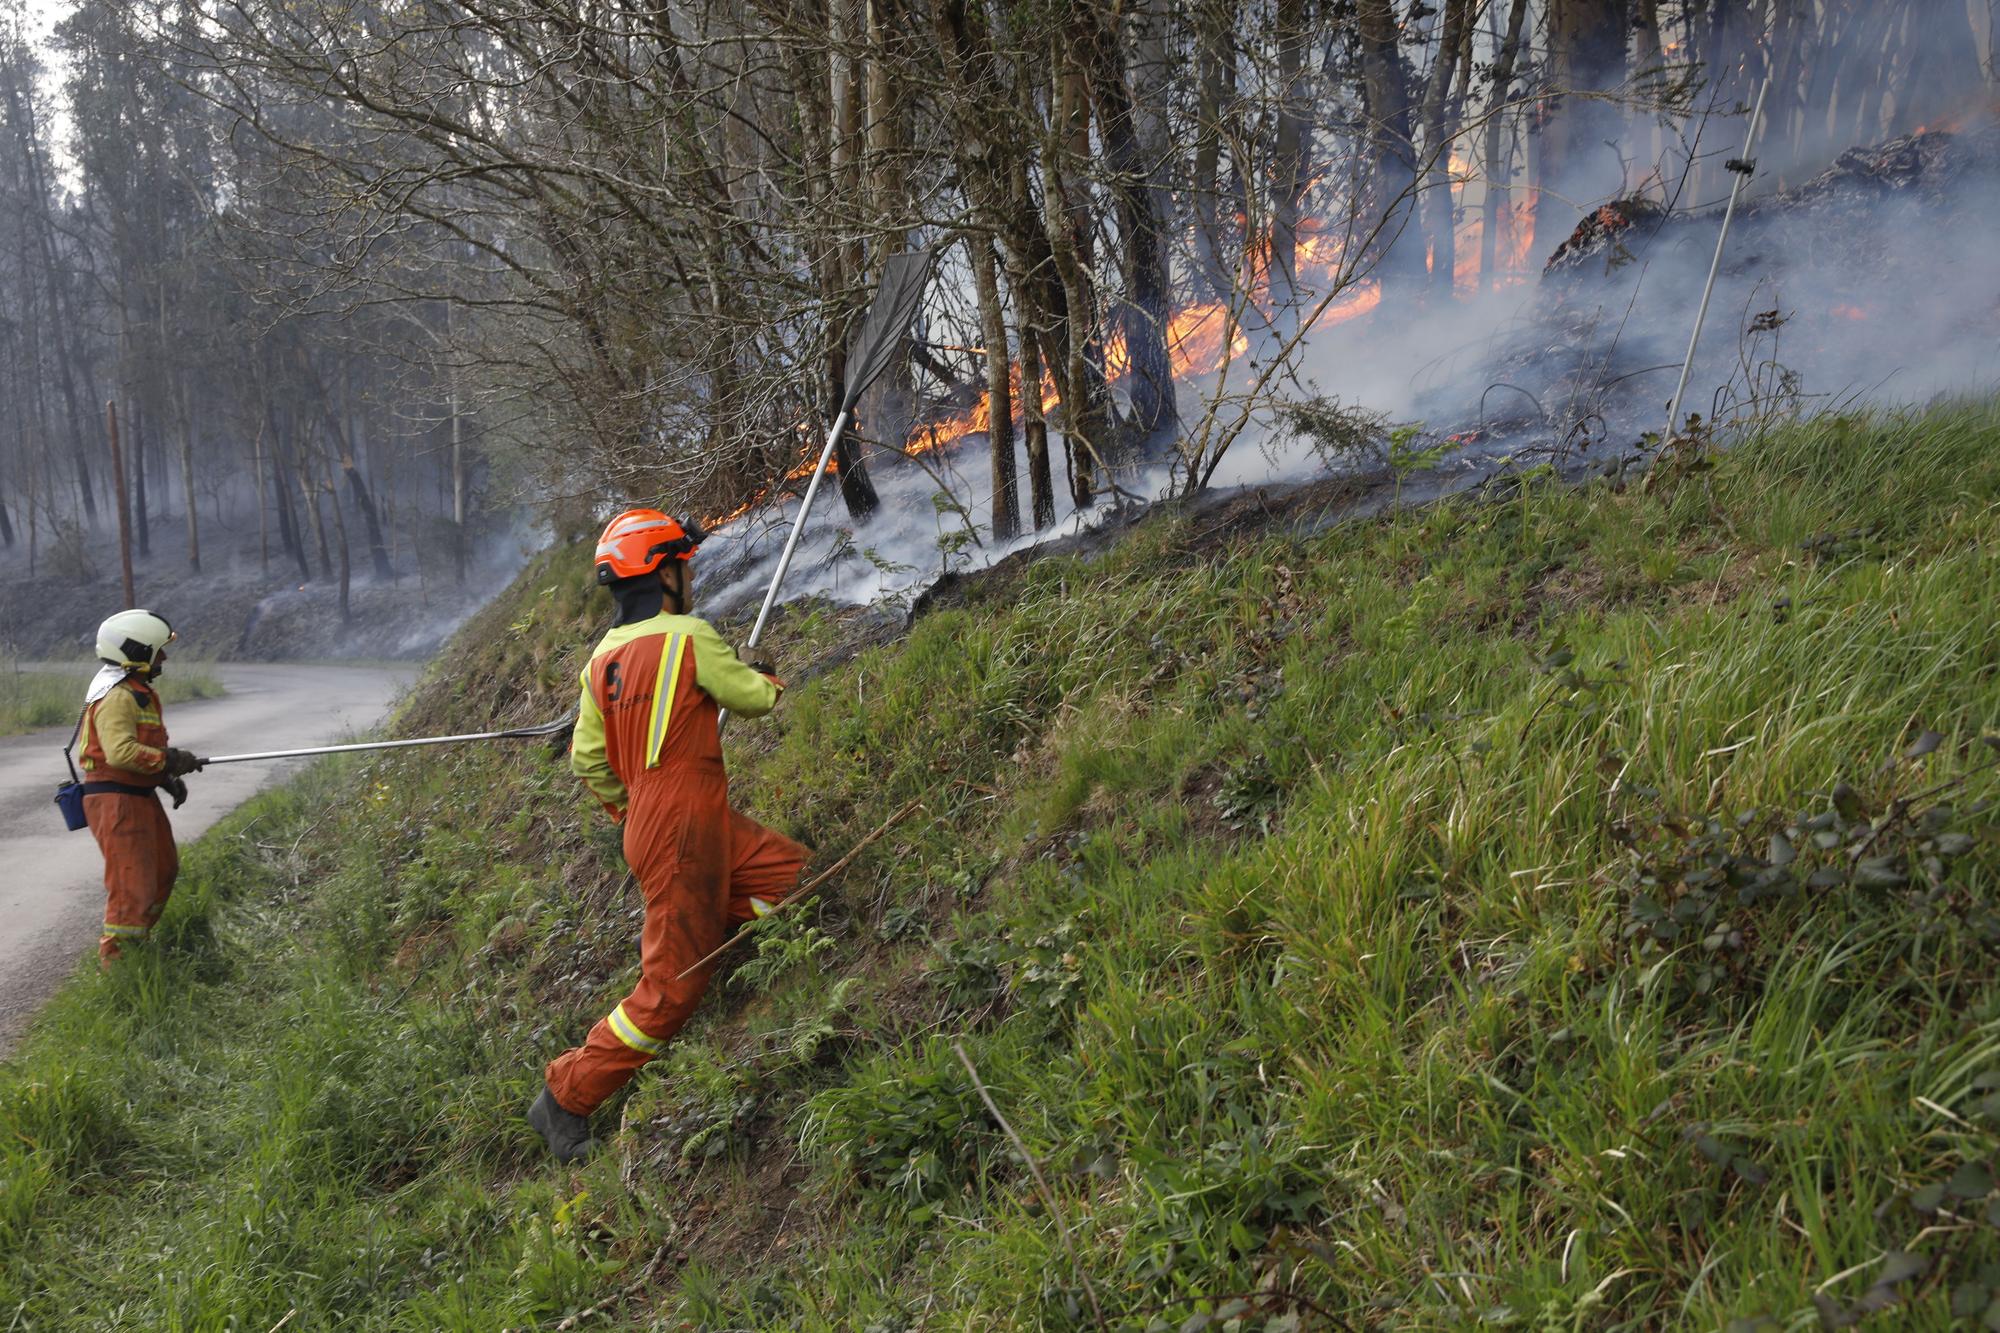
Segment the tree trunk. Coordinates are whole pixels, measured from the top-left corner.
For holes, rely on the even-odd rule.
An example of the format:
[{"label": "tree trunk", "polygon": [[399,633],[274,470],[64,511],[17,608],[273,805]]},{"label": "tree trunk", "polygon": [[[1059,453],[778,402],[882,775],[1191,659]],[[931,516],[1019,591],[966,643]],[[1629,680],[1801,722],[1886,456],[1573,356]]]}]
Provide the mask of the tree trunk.
[{"label": "tree trunk", "polygon": [[339,584],[339,608],[343,625],[351,622],[351,588],[352,572],[351,549],[343,511],[328,462],[322,454],[320,458],[321,472],[321,488],[332,512],[336,528]]},{"label": "tree trunk", "polygon": [[256,497],[259,538],[260,572],[268,578],[270,565],[269,540],[269,513],[263,501],[264,488],[263,484],[266,425],[261,419],[253,439],[253,493]]},{"label": "tree trunk", "polygon": [[[315,390],[322,418],[338,447],[338,461],[354,504],[364,521],[374,577],[384,584],[393,580],[393,570],[388,558],[377,509],[356,464],[352,438],[334,410],[324,383],[306,356],[301,352],[300,366]],[[343,526],[341,539],[344,547],[346,539]]]},{"label": "tree trunk", "polygon": [[1055,63],[1065,53],[1060,43],[1052,53],[1054,130],[1045,140],[1043,167],[1046,184],[1044,225],[1064,297],[1064,308],[1056,332],[1061,341],[1057,377],[1065,414],[1065,441],[1069,456],[1071,497],[1080,510],[1093,502],[1109,434],[1098,326],[1096,290],[1091,273],[1091,222],[1086,188],[1071,177],[1071,167],[1091,160],[1088,101],[1081,71]]},{"label": "tree trunk", "polygon": [[150,522],[148,516],[149,497],[147,475],[148,453],[144,428],[143,401],[135,394],[132,404],[133,468],[134,477],[136,530],[138,551],[142,559],[150,557]]},{"label": "tree trunk", "polygon": [[1021,351],[1021,398],[1024,444],[1028,465],[1032,520],[1035,530],[1045,529],[1055,522],[1055,500],[1043,386],[1046,373],[1038,339],[1029,312],[1029,301],[1022,286],[1012,285],[1017,307],[1017,338]]},{"label": "tree trunk", "polygon": [[198,510],[194,470],[193,429],[187,388],[184,380],[176,378],[170,388],[176,418],[175,423],[178,436],[189,567],[191,571],[199,573],[201,569]]},{"label": "tree trunk", "polygon": [[281,544],[295,560],[301,579],[310,580],[311,574],[299,519],[294,516],[282,445],[283,434],[277,428],[275,419],[267,405],[266,419],[270,425],[273,503],[277,512]]},{"label": "tree trunk", "polygon": [[1224,218],[1242,213],[1238,192],[1225,189],[1222,176],[1222,148],[1229,122],[1234,119],[1235,67],[1232,48],[1234,0],[1194,0],[1197,102],[1191,189],[1194,222],[1195,276],[1210,301],[1229,301],[1233,291],[1234,259],[1225,257],[1230,250]]},{"label": "tree trunk", "polygon": [[1512,0],[1506,34],[1499,47],[1492,73],[1493,87],[1485,126],[1484,171],[1486,186],[1482,227],[1480,271],[1483,283],[1490,288],[1497,288],[1500,276],[1496,264],[1498,233],[1504,198],[1508,218],[1518,217],[1519,207],[1511,189],[1503,191],[1500,187],[1503,132],[1506,116],[1502,109],[1508,103],[1528,7],[1528,0]]},{"label": "tree trunk", "polygon": [[1399,29],[1392,0],[1358,0],[1356,14],[1374,191],[1380,208],[1374,269],[1385,298],[1420,288],[1425,279],[1423,249],[1418,236],[1408,235],[1415,212],[1417,169],[1412,134],[1408,71],[1399,44]]},{"label": "tree trunk", "polygon": [[1457,134],[1460,102],[1452,90],[1460,70],[1470,64],[1474,0],[1447,0],[1437,50],[1426,86],[1421,115],[1426,160],[1422,207],[1429,244],[1429,290],[1435,295],[1449,296],[1454,292],[1456,264],[1455,212],[1450,164],[1451,145]]},{"label": "tree trunk", "polygon": [[[860,207],[863,197],[863,109],[865,66],[856,52],[865,35],[865,14],[858,9],[863,0],[832,0],[828,7],[831,58],[833,138],[831,152],[833,190],[852,207]],[[834,306],[828,337],[828,424],[836,414],[847,369],[849,339],[860,312],[857,294],[867,263],[858,234],[850,233],[837,245],[833,272]],[[842,498],[851,518],[863,522],[878,509],[880,501],[850,427],[836,439],[834,454]]]},{"label": "tree trunk", "polygon": [[310,431],[301,431],[298,446],[299,464],[296,477],[303,504],[307,511],[316,545],[320,579],[332,578],[332,563],[318,489],[313,476],[313,456],[309,444]]},{"label": "tree trunk", "polygon": [[1563,206],[1552,213],[1537,209],[1537,252],[1547,248],[1543,240],[1551,234],[1567,235],[1574,223],[1574,214],[1618,193],[1625,183],[1616,149],[1622,118],[1618,108],[1601,98],[1587,95],[1618,88],[1625,80],[1625,41],[1628,28],[1627,0],[1550,0],[1548,11],[1552,88],[1543,129],[1541,173],[1544,192],[1553,194]]},{"label": "tree trunk", "polygon": [[455,569],[458,586],[466,585],[468,572],[468,543],[466,529],[466,475],[463,452],[462,419],[458,386],[458,372],[455,365],[448,369],[450,388],[450,460]]},{"label": "tree trunk", "polygon": [[[1896,92],[1895,130],[1905,133],[1973,106],[1982,94],[1985,81],[1978,59],[1978,47],[1966,5],[1960,0],[1947,0],[1943,5],[1919,4],[1912,0],[1907,5],[1909,58]],[[1791,7],[1801,6],[1805,0],[1788,0]]]},{"label": "tree trunk", "polygon": [[1307,17],[1305,0],[1275,0],[1277,93],[1273,150],[1268,183],[1270,198],[1269,291],[1277,337],[1285,340],[1296,331],[1303,297],[1298,274],[1298,230],[1301,206],[1308,179],[1308,125],[1303,73],[1306,50],[1312,38]]},{"label": "tree trunk", "polygon": [[1172,311],[1166,237],[1167,224],[1140,148],[1131,91],[1127,85],[1125,43],[1113,19],[1091,21],[1087,79],[1095,104],[1119,233],[1125,294],[1115,314],[1124,344],[1132,440],[1143,449],[1177,427],[1178,413],[1167,336]]},{"label": "tree trunk", "polygon": [[969,234],[966,241],[971,254],[985,352],[989,448],[993,489],[991,521],[995,541],[1008,541],[1019,533],[1020,517],[1010,382],[1012,371],[992,244],[984,234]]},{"label": "tree trunk", "polygon": [[37,223],[34,229],[42,265],[50,315],[58,325],[54,357],[69,422],[73,464],[85,521],[94,524],[97,514],[86,453],[86,441],[82,413],[78,405],[71,351],[78,344],[76,323],[67,310],[60,283],[53,221],[49,215],[48,191],[41,164],[39,134],[31,99],[11,76],[6,81],[5,93],[25,167],[26,183],[31,194]]}]

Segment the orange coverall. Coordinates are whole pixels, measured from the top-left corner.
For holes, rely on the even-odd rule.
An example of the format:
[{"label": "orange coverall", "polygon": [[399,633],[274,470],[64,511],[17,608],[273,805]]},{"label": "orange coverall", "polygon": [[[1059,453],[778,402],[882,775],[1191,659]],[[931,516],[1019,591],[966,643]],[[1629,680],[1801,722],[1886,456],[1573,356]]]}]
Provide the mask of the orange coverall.
[{"label": "orange coverall", "polygon": [[177,877],[178,857],[170,823],[156,791],[163,774],[168,737],[157,692],[135,672],[86,709],[79,760],[85,774],[84,805],[87,821],[105,859],[106,905],[99,948],[101,961],[106,965],[120,956],[120,939],[144,939],[161,916]]},{"label": "orange coverall", "polygon": [[749,718],[772,710],[782,687],[744,664],[708,623],[692,617],[663,614],[609,631],[584,671],[571,766],[623,826],[624,856],[640,883],[645,909],[641,940],[641,976],[632,993],[592,1028],[585,1041],[546,1066],[546,1084],[557,1102],[573,1114],[588,1115],[666,1045],[691,1016],[709,982],[713,964],[681,981],[676,976],[722,944],[732,926],[760,914],[792,892],[808,855],[802,847],[730,808],[718,730],[719,707]]}]

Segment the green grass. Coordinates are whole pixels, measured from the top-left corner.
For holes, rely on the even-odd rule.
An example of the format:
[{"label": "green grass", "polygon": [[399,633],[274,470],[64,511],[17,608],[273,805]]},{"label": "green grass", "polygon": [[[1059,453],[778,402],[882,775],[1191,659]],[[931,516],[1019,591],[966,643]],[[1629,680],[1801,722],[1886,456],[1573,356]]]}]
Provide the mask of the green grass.
[{"label": "green grass", "polygon": [[[624,991],[637,927],[615,840],[554,755],[529,747],[331,765],[245,809],[195,849],[156,950],[113,978],[78,977],[0,1078],[0,1315],[26,1328],[543,1328],[608,1301],[583,1327],[878,1329],[1149,1328],[1685,1328],[1940,1327],[1984,1317],[2000,1286],[2000,880],[2000,406],[1790,427],[1641,491],[1543,484],[1304,537],[1270,534],[1205,545],[1196,522],[1153,520],[1099,559],[1046,559],[793,689],[775,723],[732,730],[737,800],[834,858],[910,799],[924,810],[867,851],[817,906],[768,924],[680,1043],[600,1116],[611,1150],[580,1170],[552,1167],[519,1117],[545,1062]],[[597,620],[579,551],[549,555],[469,628],[488,689],[443,676],[411,702],[405,726],[524,720],[559,708]],[[781,661],[808,665],[843,638],[842,617],[820,609],[782,624]],[[1049,1198],[972,1086],[960,1045],[1050,1187]]]},{"label": "green grass", "polygon": [[[74,724],[95,666],[81,666],[68,670],[26,665],[0,657],[0,736]],[[172,660],[158,683],[164,704],[219,697],[225,692],[221,680],[210,666],[178,659]]]}]

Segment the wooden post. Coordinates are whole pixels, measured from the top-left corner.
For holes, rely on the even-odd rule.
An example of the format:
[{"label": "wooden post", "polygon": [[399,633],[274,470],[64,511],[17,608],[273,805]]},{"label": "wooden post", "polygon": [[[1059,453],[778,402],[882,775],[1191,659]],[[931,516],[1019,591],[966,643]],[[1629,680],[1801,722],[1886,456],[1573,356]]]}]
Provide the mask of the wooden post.
[{"label": "wooden post", "polygon": [[114,480],[124,598],[127,610],[136,607],[136,598],[130,534],[130,510],[125,472],[120,441],[115,400],[108,400],[106,406],[109,440]]}]

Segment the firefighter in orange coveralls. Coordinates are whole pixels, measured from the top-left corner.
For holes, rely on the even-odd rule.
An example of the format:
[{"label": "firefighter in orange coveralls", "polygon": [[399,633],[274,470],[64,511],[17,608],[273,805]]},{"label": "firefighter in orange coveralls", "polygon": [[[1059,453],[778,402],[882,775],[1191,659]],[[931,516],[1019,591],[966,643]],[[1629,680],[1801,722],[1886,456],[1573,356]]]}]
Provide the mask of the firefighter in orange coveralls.
[{"label": "firefighter in orange coveralls", "polygon": [[623,827],[623,849],[644,896],[640,978],[633,992],[592,1028],[584,1042],[545,1067],[545,1086],[527,1115],[559,1161],[577,1161],[594,1148],[586,1117],[661,1051],[692,1014],[708,984],[712,965],[680,981],[677,976],[721,945],[732,928],[769,910],[796,887],[806,850],[730,808],[719,735],[719,709],[752,718],[771,712],[784,688],[767,667],[746,665],[708,623],[690,616],[690,559],[703,534],[654,509],[633,509],[610,521],[596,548],[596,576],[616,597],[619,615],[582,673],[579,711],[572,748],[572,768]]},{"label": "firefighter in orange coveralls", "polygon": [[152,683],[166,666],[166,647],[177,637],[163,618],[148,610],[129,610],[105,619],[97,632],[97,648],[102,664],[87,693],[79,734],[85,816],[105,859],[106,905],[99,948],[102,968],[120,957],[121,943],[145,939],[158,920],[175,884],[179,863],[172,830],[157,793],[167,790],[176,809],[187,799],[183,775],[203,767],[194,754],[169,746],[159,696]]}]

